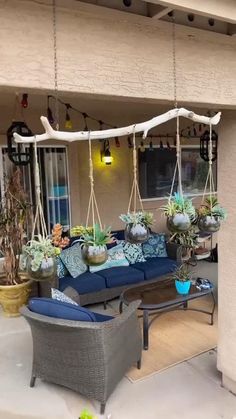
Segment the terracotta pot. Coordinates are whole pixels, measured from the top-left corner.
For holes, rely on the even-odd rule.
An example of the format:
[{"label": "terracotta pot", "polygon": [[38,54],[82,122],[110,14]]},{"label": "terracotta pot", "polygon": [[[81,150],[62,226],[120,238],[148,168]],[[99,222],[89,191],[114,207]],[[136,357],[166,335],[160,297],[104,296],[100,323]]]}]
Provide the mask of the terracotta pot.
[{"label": "terracotta pot", "polygon": [[105,263],[108,257],[107,248],[104,244],[104,246],[95,246],[83,245],[81,248],[82,257],[84,261],[85,264],[89,266],[97,266],[101,265]]},{"label": "terracotta pot", "polygon": [[208,233],[214,233],[218,231],[219,231],[221,224],[219,217],[213,216],[206,216],[202,217],[199,217],[198,222],[198,226],[199,230]]},{"label": "terracotta pot", "polygon": [[171,217],[167,217],[167,228],[172,232],[184,232],[188,231],[191,226],[191,222],[190,218],[188,214],[183,214],[179,213],[181,214],[177,214]]},{"label": "terracotta pot", "polygon": [[37,271],[32,270],[32,266],[31,265],[32,261],[32,257],[28,257],[27,262],[27,272],[30,278],[31,278],[37,281],[46,281],[50,279],[54,276],[56,275],[57,268],[56,259],[57,258],[51,257],[43,259],[39,268]]},{"label": "terracotta pot", "polygon": [[145,226],[142,224],[127,224],[124,231],[125,239],[127,241],[133,244],[137,244],[146,242],[148,240],[149,236],[149,228]]},{"label": "terracotta pot", "polygon": [[[20,316],[19,310],[21,306],[27,304],[29,296],[31,289],[32,280],[26,275],[24,275],[25,279],[25,282],[15,285],[0,285],[0,303],[3,309],[3,314],[7,317],[15,317]],[[2,279],[5,275],[1,275]]]}]

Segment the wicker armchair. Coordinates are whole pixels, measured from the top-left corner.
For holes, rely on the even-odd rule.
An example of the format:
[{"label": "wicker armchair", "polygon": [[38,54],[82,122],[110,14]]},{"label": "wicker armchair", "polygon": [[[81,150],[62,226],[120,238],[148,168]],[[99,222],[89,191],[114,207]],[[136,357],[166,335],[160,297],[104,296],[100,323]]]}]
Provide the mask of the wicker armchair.
[{"label": "wicker armchair", "polygon": [[29,323],[31,328],[33,341],[33,360],[30,387],[34,386],[36,377],[46,381],[64,386],[78,392],[87,397],[99,401],[101,405],[101,415],[105,410],[105,405],[107,400],[117,384],[132,365],[136,362],[139,369],[141,365],[142,339],[136,310],[141,301],[135,301],[129,305],[123,313],[110,321],[99,323],[71,321],[53,318],[33,313],[26,307],[21,308],[21,313]]}]

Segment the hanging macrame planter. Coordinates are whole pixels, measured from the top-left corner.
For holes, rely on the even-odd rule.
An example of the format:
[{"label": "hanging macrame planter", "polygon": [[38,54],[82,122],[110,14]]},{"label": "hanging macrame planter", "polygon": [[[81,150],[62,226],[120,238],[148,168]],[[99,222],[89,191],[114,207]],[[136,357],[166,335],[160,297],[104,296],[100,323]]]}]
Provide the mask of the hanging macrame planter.
[{"label": "hanging macrame planter", "polygon": [[[220,206],[217,200],[215,191],[214,182],[213,172],[212,167],[212,163],[215,159],[213,152],[213,139],[212,126],[210,123],[209,142],[209,146],[208,161],[209,167],[207,176],[201,205],[198,211],[198,227],[200,231],[210,234],[217,232],[221,226],[221,221],[226,219],[226,213],[225,209]],[[209,185],[209,193],[206,192]]]},{"label": "hanging macrame planter", "polygon": [[[97,266],[101,265],[105,263],[108,257],[107,247],[106,245],[111,239],[110,228],[104,229],[103,230],[99,211],[94,189],[93,162],[92,157],[91,140],[90,135],[88,140],[89,146],[89,168],[90,190],[90,195],[87,214],[86,225],[82,234],[81,241],[82,241],[81,248],[82,257],[84,261],[87,266]],[[89,227],[89,222],[91,216],[92,222],[92,227]]]},{"label": "hanging macrame planter", "polygon": [[[179,129],[179,118],[177,115],[177,123],[176,146],[176,163],[171,187],[170,196],[168,200],[168,203],[161,208],[164,212],[167,218],[167,226],[168,230],[172,233],[183,233],[188,231],[191,227],[192,223],[196,217],[195,208],[193,207],[192,200],[185,197],[184,198],[182,186],[181,165],[181,151]],[[178,186],[179,192],[173,194],[174,185],[177,173],[178,171]]]},{"label": "hanging macrame planter", "polygon": [[[41,200],[41,192],[39,170],[36,141],[35,142],[34,152],[35,164],[35,176],[36,198],[36,209],[31,239],[23,249],[23,265],[27,271],[29,277],[37,281],[46,281],[50,279],[53,279],[56,274],[56,256],[58,252],[58,248],[54,247],[51,240],[48,236]],[[37,235],[35,234],[37,228]]]},{"label": "hanging macrame planter", "polygon": [[[133,181],[127,214],[122,214],[120,217],[121,220],[127,224],[124,231],[125,240],[133,244],[138,244],[146,242],[148,240],[150,233],[150,227],[153,221],[153,214],[145,212],[143,206],[140,193],[139,188],[137,177],[137,153],[135,137],[135,125],[133,131]],[[140,205],[141,211],[137,211],[137,199]],[[131,211],[132,201],[133,203],[133,211]]]}]

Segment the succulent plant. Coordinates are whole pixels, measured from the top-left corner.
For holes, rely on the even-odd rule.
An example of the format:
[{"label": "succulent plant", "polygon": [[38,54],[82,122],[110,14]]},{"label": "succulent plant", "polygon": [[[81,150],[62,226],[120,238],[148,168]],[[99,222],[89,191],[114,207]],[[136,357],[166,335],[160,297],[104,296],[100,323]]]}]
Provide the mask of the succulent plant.
[{"label": "succulent plant", "polygon": [[172,276],[173,279],[178,281],[185,282],[191,280],[193,274],[194,273],[190,271],[188,266],[187,264],[183,264],[179,266],[178,266],[173,273]]},{"label": "succulent plant", "polygon": [[84,235],[84,234],[88,233],[88,234],[92,233],[93,229],[93,227],[86,227],[82,225],[77,225],[79,226],[75,226],[70,229],[70,236],[73,237]]},{"label": "succulent plant", "polygon": [[219,205],[217,198],[215,196],[212,196],[205,198],[204,202],[199,208],[197,211],[199,217],[203,217],[208,216],[213,217],[217,217],[221,220],[225,220],[227,217],[227,213],[225,209]]},{"label": "succulent plant", "polygon": [[99,224],[95,223],[94,227],[84,228],[84,232],[81,231],[81,242],[89,246],[103,246],[107,244],[112,241],[111,229],[110,227],[102,229],[100,228]]},{"label": "succulent plant", "polygon": [[27,245],[23,246],[23,255],[21,263],[22,267],[25,268],[26,266],[26,262],[28,257],[31,257],[32,261],[31,262],[31,267],[32,271],[36,272],[40,267],[44,259],[52,258],[56,256],[60,253],[60,249],[56,248],[58,247],[53,246],[51,239],[47,238],[44,238],[40,235],[38,235],[38,240],[33,239],[28,242]]},{"label": "succulent plant", "polygon": [[134,212],[125,214],[121,214],[119,218],[125,223],[135,225],[140,224],[146,227],[148,227],[152,225],[153,221],[153,215],[152,213],[143,211],[138,211],[140,212]]},{"label": "succulent plant", "polygon": [[172,217],[176,215],[177,214],[187,214],[192,222],[196,217],[196,212],[191,199],[188,198],[180,195],[179,193],[175,193],[173,197],[170,198],[166,205],[162,206],[161,209],[167,217]]}]

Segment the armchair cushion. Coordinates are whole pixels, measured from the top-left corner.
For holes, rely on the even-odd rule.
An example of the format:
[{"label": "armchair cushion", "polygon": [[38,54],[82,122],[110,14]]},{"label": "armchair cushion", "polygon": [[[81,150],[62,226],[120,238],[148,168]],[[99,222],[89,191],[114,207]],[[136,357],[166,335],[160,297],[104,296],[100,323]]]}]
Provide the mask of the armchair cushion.
[{"label": "armchair cushion", "polygon": [[85,308],[78,305],[77,306],[49,298],[32,298],[29,302],[29,309],[33,312],[50,317],[58,318],[68,320],[79,321],[92,322],[96,322],[96,318],[93,312]]},{"label": "armchair cushion", "polygon": [[167,257],[166,243],[166,239],[165,234],[161,233],[161,234],[156,233],[152,233],[146,242],[142,244],[142,248],[144,256],[147,260],[149,258],[160,257]]}]

